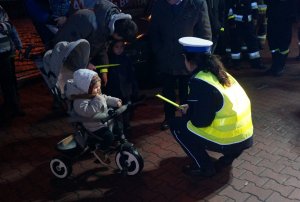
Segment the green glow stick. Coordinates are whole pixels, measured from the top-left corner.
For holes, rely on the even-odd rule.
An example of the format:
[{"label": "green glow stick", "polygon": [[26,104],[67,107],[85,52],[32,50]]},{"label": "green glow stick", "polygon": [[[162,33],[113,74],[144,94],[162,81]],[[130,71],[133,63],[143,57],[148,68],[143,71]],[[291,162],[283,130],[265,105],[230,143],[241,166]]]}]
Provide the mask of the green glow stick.
[{"label": "green glow stick", "polygon": [[182,109],[182,107],[178,104],[174,102],[159,94],[156,94],[156,98],[157,97],[163,100],[176,107],[180,109]]},{"label": "green glow stick", "polygon": [[95,66],[96,68],[97,69],[109,67],[119,66],[121,64],[107,64],[103,65],[99,65]]}]

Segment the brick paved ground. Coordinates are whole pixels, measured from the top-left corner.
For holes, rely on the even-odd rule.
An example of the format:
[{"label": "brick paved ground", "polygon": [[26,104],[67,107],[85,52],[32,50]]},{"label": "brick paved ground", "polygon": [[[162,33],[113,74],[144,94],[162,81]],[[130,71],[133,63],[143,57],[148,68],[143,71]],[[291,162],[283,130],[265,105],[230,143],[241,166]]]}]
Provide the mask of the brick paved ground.
[{"label": "brick paved ground", "polygon": [[[22,105],[28,116],[22,118],[17,118],[11,123],[2,124],[0,130],[0,201],[144,201],[180,201],[184,202],[195,201],[268,201],[272,202],[283,201],[300,201],[300,195],[300,76],[299,64],[291,58],[296,55],[296,50],[293,46],[285,76],[278,78],[262,76],[260,72],[247,68],[238,72],[232,72],[247,91],[252,101],[253,115],[253,120],[255,128],[255,143],[253,147],[245,152],[233,163],[232,167],[219,172],[215,177],[203,180],[189,178],[182,174],[181,169],[189,160],[171,136],[169,131],[163,132],[159,130],[159,125],[163,118],[162,113],[162,103],[153,96],[158,90],[144,91],[149,96],[144,103],[137,108],[132,124],[132,134],[129,138],[144,156],[145,168],[139,176],[129,177],[122,177],[113,173],[113,169],[106,170],[102,168],[91,159],[83,160],[73,166],[73,174],[69,179],[62,181],[55,179],[49,170],[49,161],[56,153],[54,145],[72,130],[65,117],[59,116],[51,112],[51,96],[41,79],[21,87]],[[265,53],[264,58],[267,64],[270,60],[270,55]],[[213,157],[218,157],[217,153],[212,153]]]}]

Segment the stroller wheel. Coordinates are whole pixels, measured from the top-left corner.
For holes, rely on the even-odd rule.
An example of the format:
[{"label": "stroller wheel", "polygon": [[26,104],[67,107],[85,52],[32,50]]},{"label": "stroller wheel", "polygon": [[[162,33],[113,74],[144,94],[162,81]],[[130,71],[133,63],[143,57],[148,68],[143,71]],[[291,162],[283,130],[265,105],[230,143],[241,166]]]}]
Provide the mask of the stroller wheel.
[{"label": "stroller wheel", "polygon": [[64,179],[68,177],[72,172],[72,166],[70,162],[66,159],[63,157],[54,157],[50,162],[50,168],[52,172],[57,178]]},{"label": "stroller wheel", "polygon": [[142,156],[141,156],[135,148],[131,147],[129,148],[123,148],[119,151],[116,153],[115,160],[118,167],[124,175],[127,175],[132,176],[138,174],[143,168],[144,164]]}]

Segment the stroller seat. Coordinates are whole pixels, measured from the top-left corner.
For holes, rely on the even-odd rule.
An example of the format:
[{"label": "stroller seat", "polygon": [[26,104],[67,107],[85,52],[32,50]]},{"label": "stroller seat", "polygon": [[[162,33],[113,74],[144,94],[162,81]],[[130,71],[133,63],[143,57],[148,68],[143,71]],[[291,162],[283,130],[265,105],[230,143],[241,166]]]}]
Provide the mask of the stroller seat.
[{"label": "stroller seat", "polygon": [[[61,155],[52,158],[50,162],[50,168],[55,177],[62,179],[67,178],[72,172],[72,164],[82,156],[87,153],[95,153],[95,151],[99,145],[99,141],[89,141],[91,137],[97,140],[102,140],[91,132],[90,132],[83,126],[83,121],[89,121],[90,119],[77,115],[72,109],[72,100],[65,94],[68,82],[73,76],[73,72],[77,70],[77,69],[86,68],[89,62],[90,45],[87,40],[82,39],[72,42],[67,42],[65,41],[57,43],[53,49],[46,52],[43,59],[43,66],[39,66],[39,68],[45,81],[53,96],[63,110],[69,115],[69,119],[74,129],[74,133],[69,135],[57,143],[56,148]],[[142,157],[133,144],[127,141],[123,134],[120,138],[122,141],[119,147],[115,149],[115,161],[117,167],[122,174],[131,176],[140,173],[143,168],[144,164]],[[93,118],[93,121],[100,121],[107,124],[110,130],[113,132],[113,124],[117,117],[127,109],[126,105],[116,110],[112,110],[108,113],[104,115],[98,114]],[[66,65],[66,60],[72,67]]]}]

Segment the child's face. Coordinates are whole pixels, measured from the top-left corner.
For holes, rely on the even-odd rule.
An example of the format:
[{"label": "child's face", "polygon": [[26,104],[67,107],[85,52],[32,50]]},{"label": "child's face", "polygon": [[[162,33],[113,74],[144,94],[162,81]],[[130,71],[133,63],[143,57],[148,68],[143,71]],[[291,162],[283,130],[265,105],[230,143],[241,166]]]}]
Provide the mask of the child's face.
[{"label": "child's face", "polygon": [[99,80],[93,87],[91,94],[93,95],[97,95],[101,94],[101,83]]},{"label": "child's face", "polygon": [[116,42],[118,43],[114,44],[113,49],[112,47],[114,54],[119,55],[121,55],[123,53],[124,49],[124,42]]}]

